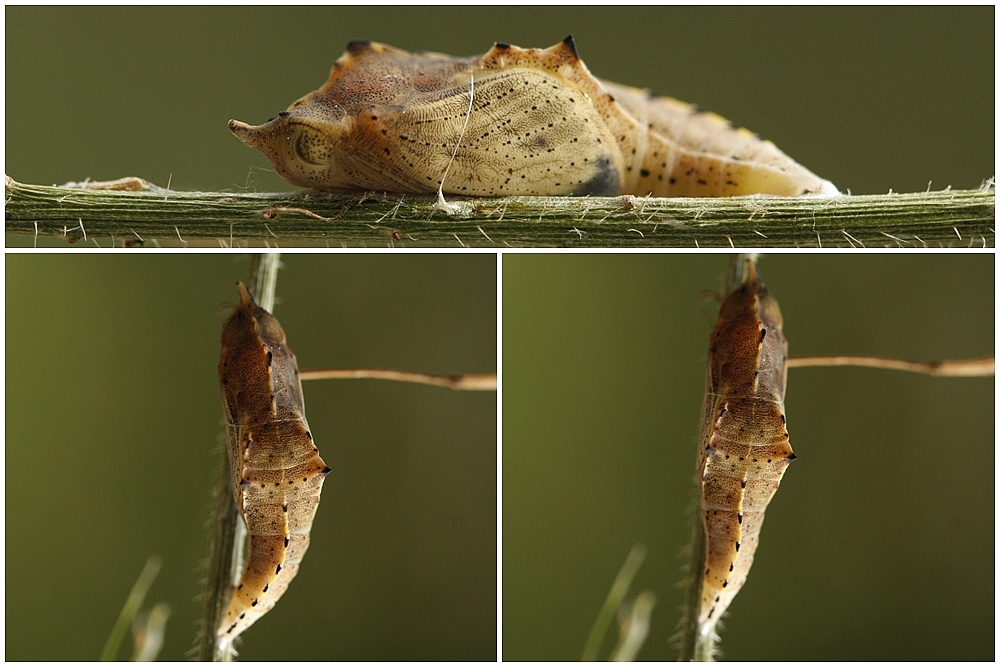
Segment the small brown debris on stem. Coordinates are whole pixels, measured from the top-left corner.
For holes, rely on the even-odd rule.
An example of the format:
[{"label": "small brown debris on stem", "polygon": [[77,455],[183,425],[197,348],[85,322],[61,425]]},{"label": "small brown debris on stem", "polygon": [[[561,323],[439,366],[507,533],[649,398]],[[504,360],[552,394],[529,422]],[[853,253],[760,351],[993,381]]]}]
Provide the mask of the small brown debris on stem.
[{"label": "small brown debris on stem", "polygon": [[332,218],[323,217],[307,209],[298,207],[272,206],[260,212],[262,216],[269,220],[273,220],[281,213],[292,214],[296,213],[308,216],[321,221],[330,222]]},{"label": "small brown debris on stem", "polygon": [[136,192],[150,189],[150,183],[139,177],[124,177],[119,179],[104,181],[91,181],[88,179],[81,182],[69,182],[60,187],[66,188],[94,190],[121,191],[131,191]]}]

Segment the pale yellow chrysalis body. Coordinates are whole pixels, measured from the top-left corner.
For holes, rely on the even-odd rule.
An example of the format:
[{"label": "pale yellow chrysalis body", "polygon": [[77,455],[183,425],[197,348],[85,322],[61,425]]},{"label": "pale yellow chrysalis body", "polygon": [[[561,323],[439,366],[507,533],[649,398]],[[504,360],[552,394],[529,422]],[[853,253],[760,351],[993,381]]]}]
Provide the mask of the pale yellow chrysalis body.
[{"label": "pale yellow chrysalis body", "polygon": [[702,595],[697,620],[702,633],[709,633],[745,582],[753,560],[767,506],[778,487],[787,466],[795,457],[789,444],[783,406],[786,382],[787,342],[782,333],[782,317],[777,303],[759,280],[751,260],[746,280],[725,298],[711,336],[698,473],[700,489],[700,516],[706,535],[706,559],[703,573]]},{"label": "pale yellow chrysalis body", "polygon": [[288,349],[284,332],[275,317],[258,306],[241,282],[237,284],[241,301],[224,326],[219,372],[227,429],[229,459],[235,502],[246,524],[249,538],[246,566],[225,614],[216,630],[221,640],[228,643],[274,606],[296,574],[309,542],[309,534],[326,474],[330,471],[319,455],[307,423],[295,355]]},{"label": "pale yellow chrysalis body", "polygon": [[528,49],[497,43],[482,57],[460,58],[430,53],[411,53],[378,43],[352,42],[333,68],[325,86],[293,103],[275,119],[256,127],[232,119],[228,127],[246,144],[264,153],[283,177],[294,184],[329,191],[371,190],[410,193],[435,193],[476,196],[527,195],[609,195],[700,196],[838,194],[835,187],[792,160],[771,143],[714,115],[678,101],[594,78],[578,55],[571,36],[549,49]]}]

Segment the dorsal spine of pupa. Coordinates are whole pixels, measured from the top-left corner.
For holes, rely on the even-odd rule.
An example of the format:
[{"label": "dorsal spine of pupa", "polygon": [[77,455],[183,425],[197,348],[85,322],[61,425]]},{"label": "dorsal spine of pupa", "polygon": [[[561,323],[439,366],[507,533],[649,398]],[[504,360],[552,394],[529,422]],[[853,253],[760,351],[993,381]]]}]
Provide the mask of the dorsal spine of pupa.
[{"label": "dorsal spine of pupa", "polygon": [[327,83],[263,125],[253,126],[231,119],[229,129],[248,145],[264,153],[284,179],[301,186],[337,192],[368,190],[408,193],[443,193],[470,196],[541,195],[733,196],[757,194],[790,195],[838,195],[837,187],[792,160],[774,145],[712,113],[698,111],[694,106],[595,78],[579,58],[572,35],[549,49],[525,49],[498,42],[483,56],[462,58],[430,53],[411,53],[378,43],[355,41],[334,65]]}]

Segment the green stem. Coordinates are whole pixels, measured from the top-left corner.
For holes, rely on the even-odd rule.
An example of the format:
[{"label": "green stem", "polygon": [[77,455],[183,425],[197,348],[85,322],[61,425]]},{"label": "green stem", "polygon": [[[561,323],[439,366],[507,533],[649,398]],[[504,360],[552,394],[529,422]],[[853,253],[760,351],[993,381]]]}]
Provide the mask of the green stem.
[{"label": "green stem", "polygon": [[121,644],[140,608],[162,565],[162,560],[157,556],[150,556],[138,578],[132,588],[102,651],[100,661],[116,661]]},{"label": "green stem", "polygon": [[678,661],[712,662],[716,637],[714,626],[707,629],[701,628],[698,622],[698,614],[701,602],[703,577],[701,574],[705,566],[706,555],[704,527],[700,517],[700,512],[696,512],[692,529],[691,552],[681,630],[681,646]]},{"label": "green stem", "polygon": [[102,190],[21,184],[6,178],[5,229],[12,244],[21,236],[23,244],[45,238],[101,243],[238,245],[252,243],[300,243],[356,246],[619,247],[991,247],[995,245],[995,198],[992,181],[981,189],[825,198],[752,196],[735,198],[531,197],[448,199],[462,211],[454,214],[441,210],[433,197],[377,193],[334,195],[312,191],[289,193],[176,192],[153,186],[141,191]]},{"label": "green stem", "polygon": [[628,613],[627,619],[623,623],[622,635],[617,645],[611,654],[610,660],[617,662],[633,662],[645,641],[648,635],[652,610],[656,602],[656,595],[650,591],[642,591],[626,609]]},{"label": "green stem", "polygon": [[163,646],[166,625],[171,613],[171,606],[164,602],[158,602],[145,614],[141,618],[137,619],[139,627],[133,629],[136,636],[135,645],[131,662],[154,662]]},{"label": "green stem", "polygon": [[[224,447],[222,468],[225,474],[215,490],[216,500],[215,518],[210,539],[208,574],[203,610],[202,627],[197,639],[197,658],[201,661],[232,661],[236,655],[232,642],[221,644],[215,631],[229,602],[232,591],[242,572],[242,555],[245,539],[245,528],[233,498],[230,486],[231,475],[229,471],[228,454]],[[273,310],[280,255],[276,253],[251,255],[246,284],[260,306],[269,311]]]},{"label": "green stem", "polygon": [[628,555],[625,562],[617,575],[589,634],[582,657],[582,661],[596,661],[602,643],[607,630],[624,600],[630,585],[643,561],[646,555],[646,547],[641,544],[635,544]]}]

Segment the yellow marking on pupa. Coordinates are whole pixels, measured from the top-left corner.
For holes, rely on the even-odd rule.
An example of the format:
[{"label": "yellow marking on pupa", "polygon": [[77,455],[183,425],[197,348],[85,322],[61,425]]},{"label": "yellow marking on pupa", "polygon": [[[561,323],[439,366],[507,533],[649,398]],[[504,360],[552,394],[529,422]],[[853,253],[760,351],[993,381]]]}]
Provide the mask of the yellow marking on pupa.
[{"label": "yellow marking on pupa", "polygon": [[572,36],[547,49],[525,49],[497,42],[484,56],[461,58],[433,53],[411,53],[381,44],[355,40],[333,67],[327,83],[260,127],[231,120],[228,127],[246,144],[264,153],[284,179],[301,186],[337,192],[368,190],[431,194],[441,189],[445,194],[475,196],[528,195],[605,195],[703,196],[837,194],[837,189],[788,157],[774,145],[712,113],[703,113],[686,103],[595,78],[579,57]]},{"label": "yellow marking on pupa", "polygon": [[309,543],[309,534],[325,478],[330,471],[318,454],[306,421],[296,358],[287,345],[284,331],[272,315],[257,305],[243,283],[237,283],[241,301],[224,326],[219,374],[227,425],[228,452],[234,499],[247,527],[249,543],[246,565],[239,584],[234,588],[228,608],[216,631],[220,639],[228,643],[273,607],[294,577]]}]

